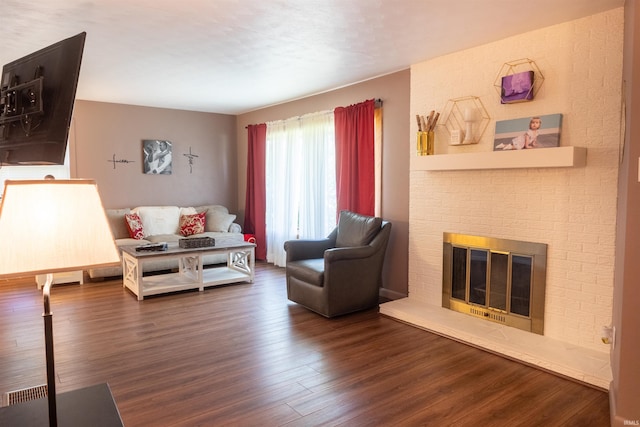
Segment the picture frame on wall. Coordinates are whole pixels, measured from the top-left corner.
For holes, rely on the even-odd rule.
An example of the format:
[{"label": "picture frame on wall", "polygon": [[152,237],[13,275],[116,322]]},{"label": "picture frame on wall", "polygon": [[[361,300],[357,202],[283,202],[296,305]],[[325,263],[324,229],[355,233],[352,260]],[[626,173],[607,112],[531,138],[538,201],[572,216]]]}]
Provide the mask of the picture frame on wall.
[{"label": "picture frame on wall", "polygon": [[146,174],[155,174],[170,175],[172,172],[172,142],[165,140],[142,140],[143,156],[143,172]]},{"label": "picture frame on wall", "polygon": [[551,114],[499,121],[496,121],[496,126],[493,151],[514,150],[538,148],[559,147],[562,121],[562,114]]},{"label": "picture frame on wall", "polygon": [[502,77],[501,86],[501,103],[505,104],[529,101],[533,100],[534,96],[534,71],[525,71],[512,74]]}]

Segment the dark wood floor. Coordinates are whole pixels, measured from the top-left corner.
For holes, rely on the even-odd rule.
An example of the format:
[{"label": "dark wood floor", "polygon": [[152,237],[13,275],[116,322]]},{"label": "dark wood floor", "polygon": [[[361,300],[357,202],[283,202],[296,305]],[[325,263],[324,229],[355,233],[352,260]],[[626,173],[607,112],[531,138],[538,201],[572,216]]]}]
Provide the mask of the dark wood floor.
[{"label": "dark wood floor", "polygon": [[[259,263],[255,283],[229,286],[149,298],[140,302],[120,285],[122,280],[55,286],[52,292],[58,393],[108,381],[126,426],[451,426],[609,426],[608,398],[606,393],[386,318],[373,310],[329,320],[287,301],[283,269]],[[0,393],[45,383],[41,294],[33,281],[0,281]]]}]

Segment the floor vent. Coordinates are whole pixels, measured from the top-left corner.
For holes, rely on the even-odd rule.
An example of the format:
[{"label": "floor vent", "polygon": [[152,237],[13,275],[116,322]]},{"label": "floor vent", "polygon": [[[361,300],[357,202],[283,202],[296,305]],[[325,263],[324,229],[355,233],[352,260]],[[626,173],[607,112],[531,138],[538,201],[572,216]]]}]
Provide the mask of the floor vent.
[{"label": "floor vent", "polygon": [[36,399],[40,398],[47,397],[47,384],[43,385],[37,386],[5,393],[3,401],[3,406],[8,406],[19,403],[25,402]]}]

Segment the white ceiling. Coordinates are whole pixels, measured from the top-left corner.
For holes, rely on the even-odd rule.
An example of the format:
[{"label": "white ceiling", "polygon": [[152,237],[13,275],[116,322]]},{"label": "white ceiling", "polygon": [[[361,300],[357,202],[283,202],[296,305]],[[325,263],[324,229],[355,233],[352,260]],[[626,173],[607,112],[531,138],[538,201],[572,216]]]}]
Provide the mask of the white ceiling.
[{"label": "white ceiling", "polygon": [[237,114],[326,91],[404,69],[415,63],[517,34],[622,6],[625,0],[172,0],[0,0],[0,65],[83,31],[87,34],[77,99],[231,114]]}]

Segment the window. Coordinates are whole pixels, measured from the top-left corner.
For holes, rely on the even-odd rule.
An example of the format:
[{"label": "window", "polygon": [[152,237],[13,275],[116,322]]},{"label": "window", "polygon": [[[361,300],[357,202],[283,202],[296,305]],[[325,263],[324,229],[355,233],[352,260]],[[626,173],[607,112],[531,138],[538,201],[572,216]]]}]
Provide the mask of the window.
[{"label": "window", "polygon": [[259,257],[280,266],[286,265],[285,241],[295,239],[318,239],[326,237],[335,227],[338,209],[347,209],[364,214],[381,216],[382,128],[382,105],[372,99],[347,107],[338,107],[334,110],[310,114],[285,120],[249,126],[249,149],[245,227],[266,242]]},{"label": "window", "polygon": [[285,241],[298,238],[305,239],[316,239],[326,237],[336,225],[335,142],[334,117],[333,111],[324,111],[286,120],[267,123],[266,150],[266,212],[267,260],[283,267],[286,263],[286,254],[283,247]]}]

